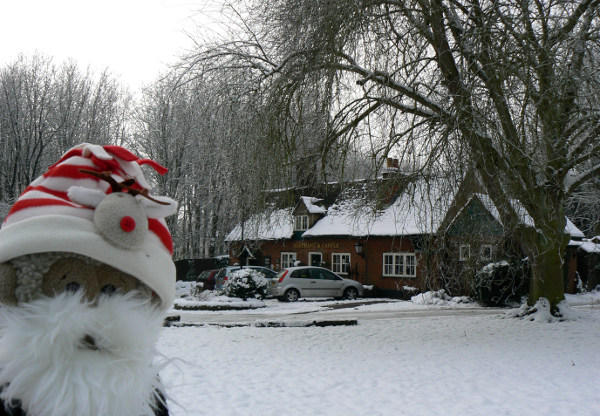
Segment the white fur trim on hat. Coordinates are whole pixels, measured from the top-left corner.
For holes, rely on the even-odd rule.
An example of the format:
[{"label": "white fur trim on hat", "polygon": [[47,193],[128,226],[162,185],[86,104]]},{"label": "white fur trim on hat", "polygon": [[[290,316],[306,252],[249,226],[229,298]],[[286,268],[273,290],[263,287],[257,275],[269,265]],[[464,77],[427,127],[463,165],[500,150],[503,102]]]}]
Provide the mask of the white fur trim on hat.
[{"label": "white fur trim on hat", "polygon": [[161,246],[157,238],[149,235],[138,250],[125,250],[108,242],[96,232],[94,222],[73,216],[57,215],[49,215],[30,218],[4,227],[0,231],[0,262],[5,262],[20,255],[47,252],[67,252],[83,255],[112,266],[136,278],[144,283],[157,293],[161,300],[161,305],[163,309],[169,308],[174,300],[175,288],[175,267],[170,255]]}]

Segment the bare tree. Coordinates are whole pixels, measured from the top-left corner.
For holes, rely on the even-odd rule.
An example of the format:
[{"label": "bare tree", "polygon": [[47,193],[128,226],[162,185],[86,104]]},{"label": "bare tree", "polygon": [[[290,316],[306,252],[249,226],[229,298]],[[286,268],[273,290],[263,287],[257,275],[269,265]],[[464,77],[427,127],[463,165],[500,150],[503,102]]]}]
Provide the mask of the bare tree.
[{"label": "bare tree", "polygon": [[264,192],[277,177],[273,172],[278,151],[264,139],[268,135],[269,128],[261,114],[262,98],[254,92],[243,73],[230,69],[224,69],[217,72],[196,71],[192,73],[173,71],[146,92],[138,116],[136,147],[143,153],[161,161],[170,168],[169,174],[157,179],[158,188],[177,199],[180,204],[180,214],[172,226],[177,258],[201,258],[223,253],[225,249],[224,240],[232,225],[244,221],[251,215],[264,207]]},{"label": "bare tree", "polygon": [[[288,101],[305,93],[304,83],[310,76],[332,82],[335,101],[328,96],[328,134],[321,149],[328,150],[361,137],[366,128],[379,130],[368,136],[375,153],[394,150],[422,166],[433,166],[436,162],[459,163],[453,156],[467,162],[475,169],[508,229],[521,241],[533,267],[529,304],[544,296],[554,308],[563,298],[562,258],[569,237],[564,233],[566,198],[589,179],[598,176],[600,166],[585,163],[599,150],[598,132],[600,125],[598,97],[599,78],[599,0],[562,1],[478,0],[271,0],[236,4],[242,30],[235,40],[205,47],[189,58],[193,64],[218,57],[223,65],[244,66],[273,91],[286,94]],[[518,212],[516,199],[528,212]]]},{"label": "bare tree", "polygon": [[0,70],[0,201],[11,203],[27,185],[60,157],[64,151],[81,142],[100,143],[119,143],[127,133],[129,95],[106,71],[97,77],[89,71],[83,73],[74,62],[55,65],[50,58],[39,55],[31,57],[21,57]]}]

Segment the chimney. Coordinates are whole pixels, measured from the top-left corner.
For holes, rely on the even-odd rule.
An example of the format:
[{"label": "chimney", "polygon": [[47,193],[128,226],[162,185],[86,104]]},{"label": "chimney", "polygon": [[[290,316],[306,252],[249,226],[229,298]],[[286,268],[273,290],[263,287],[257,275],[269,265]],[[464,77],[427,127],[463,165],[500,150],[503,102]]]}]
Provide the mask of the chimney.
[{"label": "chimney", "polygon": [[387,158],[386,161],[386,168],[383,169],[383,171],[382,175],[384,179],[387,179],[395,177],[400,171],[399,168],[399,160],[396,158]]},{"label": "chimney", "polygon": [[399,159],[395,158],[386,158],[386,166],[383,170],[382,175],[382,180],[383,178],[388,185],[384,185],[384,192],[382,196],[382,201],[384,205],[391,203],[397,197],[398,193],[402,187],[404,182],[403,180],[404,176],[399,167]]}]

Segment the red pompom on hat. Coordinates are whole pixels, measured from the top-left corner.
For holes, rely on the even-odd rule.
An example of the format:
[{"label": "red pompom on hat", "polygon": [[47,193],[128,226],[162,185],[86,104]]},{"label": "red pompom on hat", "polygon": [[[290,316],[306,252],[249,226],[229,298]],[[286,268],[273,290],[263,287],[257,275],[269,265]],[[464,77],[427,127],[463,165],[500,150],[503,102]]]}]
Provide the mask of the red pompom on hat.
[{"label": "red pompom on hat", "polygon": [[166,173],[167,169],[148,159],[142,159],[122,147],[82,144],[70,150],[45,173],[30,184],[16,201],[3,223],[0,232],[0,263],[23,255],[46,252],[68,252],[83,255],[109,265],[133,276],[151,288],[161,298],[161,305],[165,310],[173,303],[175,289],[175,267],[172,260],[173,242],[164,218],[175,213],[177,206],[175,201],[169,198],[150,195],[150,187],[143,175],[141,165],[148,165],[161,174]]}]

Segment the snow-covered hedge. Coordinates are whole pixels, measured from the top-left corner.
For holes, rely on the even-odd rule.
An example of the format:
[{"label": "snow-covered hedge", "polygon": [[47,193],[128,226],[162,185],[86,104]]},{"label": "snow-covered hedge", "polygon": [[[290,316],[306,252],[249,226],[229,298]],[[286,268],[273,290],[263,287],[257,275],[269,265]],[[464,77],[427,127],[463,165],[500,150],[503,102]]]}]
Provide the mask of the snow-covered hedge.
[{"label": "snow-covered hedge", "polygon": [[227,296],[232,297],[240,298],[244,300],[253,298],[264,299],[268,294],[268,282],[263,274],[253,269],[243,268],[232,272],[225,286],[224,292]]}]

